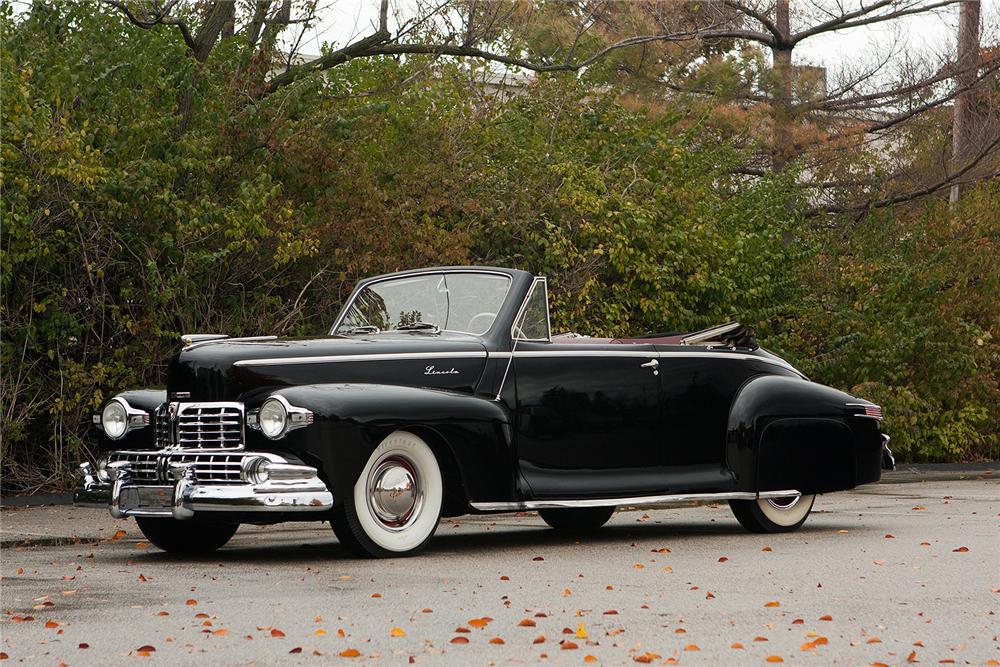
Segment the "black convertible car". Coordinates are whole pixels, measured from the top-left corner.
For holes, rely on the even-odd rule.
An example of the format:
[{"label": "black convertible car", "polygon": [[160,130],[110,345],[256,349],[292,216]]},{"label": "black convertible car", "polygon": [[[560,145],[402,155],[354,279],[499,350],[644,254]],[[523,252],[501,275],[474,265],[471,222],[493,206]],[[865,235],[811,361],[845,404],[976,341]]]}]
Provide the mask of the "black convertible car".
[{"label": "black convertible car", "polygon": [[735,322],[699,332],[612,339],[550,332],[546,280],[517,269],[450,267],[408,271],[366,279],[357,286],[325,338],[293,339],[185,335],[182,348],[170,361],[166,390],[131,390],[111,398],[94,418],[103,455],[95,465],[83,463],[75,502],[109,508],[114,517],[134,517],[149,541],[170,552],[205,552],[225,545],[241,523],[270,523],[288,520],[330,521],[341,544],[356,554],[381,557],[413,554],[429,542],[441,516],[534,509],[554,528],[580,530],[601,527],[618,507],[664,506],[695,501],[728,501],[740,524],[754,532],[793,531],[805,521],[817,495],[875,481],[893,464],[877,405],[810,381],[788,363],[758,346],[749,329]]}]

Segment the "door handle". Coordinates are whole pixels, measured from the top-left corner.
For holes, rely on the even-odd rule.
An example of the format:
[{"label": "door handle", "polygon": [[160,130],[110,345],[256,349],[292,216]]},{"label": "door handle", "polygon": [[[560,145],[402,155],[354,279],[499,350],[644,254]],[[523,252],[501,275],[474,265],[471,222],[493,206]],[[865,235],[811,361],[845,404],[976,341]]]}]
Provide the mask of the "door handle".
[{"label": "door handle", "polygon": [[640,368],[651,368],[654,375],[658,375],[658,366],[659,364],[657,359],[653,359],[645,363],[641,364]]}]

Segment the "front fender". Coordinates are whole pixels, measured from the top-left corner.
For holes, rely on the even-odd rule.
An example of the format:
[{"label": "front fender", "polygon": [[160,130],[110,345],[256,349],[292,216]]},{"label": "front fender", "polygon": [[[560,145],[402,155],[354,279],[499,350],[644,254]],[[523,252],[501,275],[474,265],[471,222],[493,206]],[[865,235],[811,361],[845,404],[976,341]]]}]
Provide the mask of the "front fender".
[{"label": "front fender", "polygon": [[285,439],[269,444],[293,451],[306,460],[316,464],[339,502],[349,494],[372,452],[386,436],[396,430],[410,430],[428,441],[440,459],[449,456],[450,460],[442,461],[442,472],[448,477],[447,467],[454,465],[466,499],[510,500],[513,496],[514,472],[509,413],[501,404],[481,397],[447,390],[361,383],[333,383],[288,387],[277,391],[293,405],[311,410],[315,418],[311,426],[291,432]]},{"label": "front fender", "polygon": [[802,379],[780,376],[757,376],[742,386],[731,407],[727,433],[726,454],[727,464],[734,474],[738,491],[758,491],[796,489],[804,493],[818,493],[848,489],[880,478],[882,440],[876,422],[851,415],[847,405],[858,400],[847,393]]},{"label": "front fender", "polygon": [[[158,408],[167,401],[167,393],[165,389],[140,389],[125,391],[117,394],[112,398],[121,398],[134,408],[145,410],[150,416],[150,425],[144,428],[139,428],[131,431],[119,440],[112,440],[105,434],[103,430],[94,426],[97,437],[98,451],[107,451],[127,449],[152,449],[155,445],[155,439],[153,421],[153,416]],[[102,403],[102,410],[106,403]]]}]

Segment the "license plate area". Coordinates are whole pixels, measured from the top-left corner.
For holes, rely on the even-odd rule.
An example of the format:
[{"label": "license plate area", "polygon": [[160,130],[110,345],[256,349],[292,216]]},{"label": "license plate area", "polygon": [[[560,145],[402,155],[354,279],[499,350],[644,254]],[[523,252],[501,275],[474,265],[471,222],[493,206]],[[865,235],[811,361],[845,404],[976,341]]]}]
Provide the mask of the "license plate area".
[{"label": "license plate area", "polygon": [[150,486],[137,485],[123,488],[119,495],[119,509],[126,513],[133,514],[143,513],[171,515],[173,500],[173,486]]}]

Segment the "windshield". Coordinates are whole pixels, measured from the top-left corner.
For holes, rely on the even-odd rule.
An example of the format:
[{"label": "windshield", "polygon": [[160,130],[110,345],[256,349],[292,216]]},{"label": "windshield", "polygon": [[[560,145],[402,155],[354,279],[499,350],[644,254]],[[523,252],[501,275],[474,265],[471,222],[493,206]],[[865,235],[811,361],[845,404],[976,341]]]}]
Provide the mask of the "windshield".
[{"label": "windshield", "polygon": [[511,282],[509,277],[503,275],[467,273],[438,273],[403,277],[376,282],[362,289],[352,303],[335,333],[346,333],[356,329],[364,329],[367,333],[397,329],[420,330],[445,330],[482,335],[490,329],[505,298]]}]

